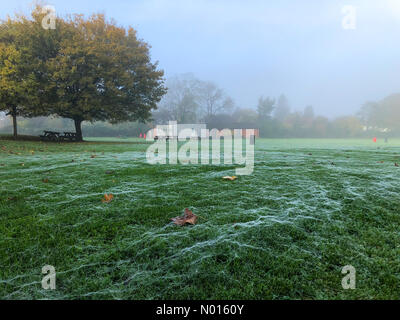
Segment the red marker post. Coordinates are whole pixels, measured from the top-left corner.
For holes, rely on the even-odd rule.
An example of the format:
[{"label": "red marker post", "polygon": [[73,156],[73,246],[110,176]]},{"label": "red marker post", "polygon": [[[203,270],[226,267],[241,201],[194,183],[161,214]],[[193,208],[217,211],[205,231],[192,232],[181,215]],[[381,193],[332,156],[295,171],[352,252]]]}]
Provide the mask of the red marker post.
[{"label": "red marker post", "polygon": [[374,144],[375,143],[377,142],[377,138],[375,136],[373,139]]}]

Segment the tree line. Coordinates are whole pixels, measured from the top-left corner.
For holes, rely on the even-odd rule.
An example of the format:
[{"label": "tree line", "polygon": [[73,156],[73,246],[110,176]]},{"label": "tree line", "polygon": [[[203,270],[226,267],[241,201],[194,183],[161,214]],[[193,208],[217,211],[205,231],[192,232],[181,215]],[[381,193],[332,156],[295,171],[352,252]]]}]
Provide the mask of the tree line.
[{"label": "tree line", "polygon": [[400,94],[390,96],[378,102],[368,102],[362,106],[357,114],[339,117],[332,119],[315,114],[314,109],[311,105],[307,106],[301,111],[293,111],[287,97],[283,94],[278,97],[259,97],[257,105],[246,108],[236,106],[232,98],[213,82],[199,80],[192,74],[183,74],[170,78],[166,83],[169,91],[162,99],[157,110],[153,111],[153,118],[156,124],[166,124],[171,120],[176,120],[181,123],[206,123],[208,127],[220,129],[229,128],[259,128],[261,137],[280,138],[339,138],[381,136],[400,136]]},{"label": "tree line", "polygon": [[87,18],[77,14],[65,17],[55,17],[55,29],[43,29],[42,20],[46,19],[47,13],[44,7],[36,6],[29,18],[22,15],[10,17],[0,23],[0,109],[13,118],[13,133],[17,137],[17,116],[28,118],[43,116],[56,116],[72,120],[79,140],[82,141],[82,122],[106,121],[112,123],[118,123],[126,121],[146,121],[151,117],[151,113],[166,91],[164,84],[163,71],[158,69],[157,63],[151,63],[148,43],[138,39],[134,29],[120,27],[113,21],[107,21],[104,15],[96,14]]}]

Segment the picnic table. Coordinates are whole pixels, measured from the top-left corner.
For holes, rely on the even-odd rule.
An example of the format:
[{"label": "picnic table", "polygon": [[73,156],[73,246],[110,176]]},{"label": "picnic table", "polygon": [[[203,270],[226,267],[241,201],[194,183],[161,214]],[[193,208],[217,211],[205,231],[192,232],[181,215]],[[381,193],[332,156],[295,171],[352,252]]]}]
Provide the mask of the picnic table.
[{"label": "picnic table", "polygon": [[64,132],[64,136],[59,137],[64,141],[68,141],[72,142],[77,140],[77,136],[75,132]]},{"label": "picnic table", "polygon": [[42,135],[40,135],[41,140],[46,141],[55,141],[53,142],[59,141],[60,132],[59,134],[59,132],[48,131],[44,131],[44,134]]},{"label": "picnic table", "polygon": [[40,135],[41,140],[44,141],[58,142],[67,141],[72,142],[77,140],[77,136],[75,132],[64,132],[64,135],[61,135],[60,132],[48,131],[44,131],[44,135]]}]

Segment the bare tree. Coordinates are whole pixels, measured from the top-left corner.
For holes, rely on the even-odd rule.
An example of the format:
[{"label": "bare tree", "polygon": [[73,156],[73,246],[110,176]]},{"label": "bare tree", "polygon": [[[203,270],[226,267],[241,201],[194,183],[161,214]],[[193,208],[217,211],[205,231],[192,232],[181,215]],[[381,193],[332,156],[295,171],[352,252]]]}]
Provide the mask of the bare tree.
[{"label": "bare tree", "polygon": [[232,110],[234,106],[233,100],[225,94],[225,92],[214,83],[209,81],[202,81],[200,84],[200,89],[199,93],[201,106],[202,108],[203,115],[206,119],[219,113],[225,112],[226,113]]},{"label": "bare tree", "polygon": [[189,73],[176,76],[168,80],[166,84],[168,89],[168,93],[164,97],[158,107],[157,111],[153,113],[154,120],[158,123],[166,123],[171,120],[175,120],[182,123],[188,122],[195,123],[199,121],[204,121],[220,113],[229,113],[234,107],[234,103],[232,99],[224,93],[224,91],[212,82],[199,80]]}]

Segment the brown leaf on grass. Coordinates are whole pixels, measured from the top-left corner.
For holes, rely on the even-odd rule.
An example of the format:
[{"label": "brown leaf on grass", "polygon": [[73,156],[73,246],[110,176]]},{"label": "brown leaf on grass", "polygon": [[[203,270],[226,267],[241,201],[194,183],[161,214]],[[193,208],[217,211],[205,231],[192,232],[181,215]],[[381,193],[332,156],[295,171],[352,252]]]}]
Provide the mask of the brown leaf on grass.
[{"label": "brown leaf on grass", "polygon": [[103,199],[102,200],[103,203],[110,203],[114,198],[113,194],[105,194]]},{"label": "brown leaf on grass", "polygon": [[235,176],[226,176],[221,179],[233,181],[237,179],[237,177]]},{"label": "brown leaf on grass", "polygon": [[397,167],[400,167],[400,165],[397,163],[395,163],[396,168]]},{"label": "brown leaf on grass", "polygon": [[190,210],[187,207],[183,216],[176,217],[171,219],[173,222],[175,224],[179,226],[183,226],[188,223],[189,224],[195,225],[197,221],[198,217]]},{"label": "brown leaf on grass", "polygon": [[91,157],[92,159],[97,157],[97,155],[91,155]]},{"label": "brown leaf on grass", "polygon": [[44,183],[48,183],[49,181],[49,179],[47,178],[43,178],[42,181]]}]

